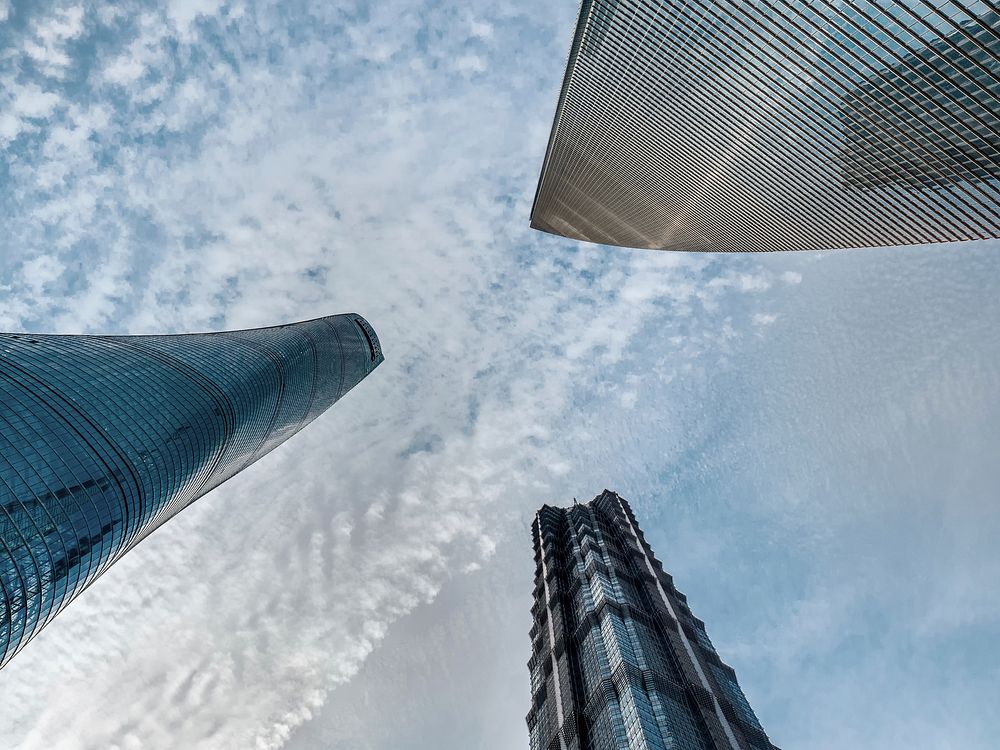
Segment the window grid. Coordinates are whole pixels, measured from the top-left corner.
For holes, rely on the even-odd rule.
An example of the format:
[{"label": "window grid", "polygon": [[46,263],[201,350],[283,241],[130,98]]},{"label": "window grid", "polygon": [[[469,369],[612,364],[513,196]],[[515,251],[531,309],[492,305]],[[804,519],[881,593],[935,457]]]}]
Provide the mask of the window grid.
[{"label": "window grid", "polygon": [[[602,750],[774,750],[737,682],[734,671],[721,661],[701,621],[694,616],[685,598],[652,555],[624,499],[607,490],[592,502],[561,509],[546,506],[537,514],[532,530],[537,561],[531,660],[532,707],[527,716],[531,749]],[[555,707],[554,669],[560,673],[562,723]],[[541,585],[543,548],[551,596],[546,602]],[[667,612],[655,587],[657,577],[678,620]],[[549,617],[555,632],[553,643],[536,635],[548,626]],[[656,576],[649,575],[644,555],[651,557]],[[694,652],[688,653],[679,630],[687,637]],[[638,546],[629,529],[635,527]]]},{"label": "window grid", "polygon": [[727,251],[789,250],[914,244],[1000,237],[1000,16],[990,5],[932,4],[923,0],[861,0],[857,2],[781,0],[584,0],[532,211],[532,227],[568,237],[607,244],[664,249]]}]

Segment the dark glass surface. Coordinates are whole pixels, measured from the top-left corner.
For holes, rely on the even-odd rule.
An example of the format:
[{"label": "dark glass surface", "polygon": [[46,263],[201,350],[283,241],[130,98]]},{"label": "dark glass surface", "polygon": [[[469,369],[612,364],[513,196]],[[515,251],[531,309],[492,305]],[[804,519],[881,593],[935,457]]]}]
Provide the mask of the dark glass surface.
[{"label": "dark glass surface", "polygon": [[317,417],[383,361],[377,338],[368,323],[358,315],[339,315],[284,326],[219,333],[154,336],[77,336],[0,334],[0,667],[7,663],[45,624],[128,550],[180,510],[265,454]]}]

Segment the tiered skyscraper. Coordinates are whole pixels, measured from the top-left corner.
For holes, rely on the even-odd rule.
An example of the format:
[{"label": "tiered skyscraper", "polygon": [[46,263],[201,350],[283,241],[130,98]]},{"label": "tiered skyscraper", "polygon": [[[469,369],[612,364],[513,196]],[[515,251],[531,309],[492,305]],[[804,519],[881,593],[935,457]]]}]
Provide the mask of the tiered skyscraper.
[{"label": "tiered skyscraper", "polygon": [[1000,16],[996,3],[971,0],[583,0],[531,216],[532,227],[579,240],[641,248],[716,251],[768,251],[913,244],[1000,237]]},{"label": "tiered skyscraper", "polygon": [[142,539],[189,504],[263,456],[321,414],[384,360],[376,335],[368,323],[358,315],[339,315],[283,326],[221,333],[153,336],[77,336],[0,334],[0,668],[5,664],[66,605]]},{"label": "tiered skyscraper", "polygon": [[536,564],[533,614],[531,672],[532,707],[527,716],[531,750],[778,750],[769,741],[738,684],[734,670],[722,662],[705,631],[705,624],[691,613],[684,594],[677,590],[646,542],[627,501],[607,489],[591,502],[566,508],[543,506],[532,525]]}]

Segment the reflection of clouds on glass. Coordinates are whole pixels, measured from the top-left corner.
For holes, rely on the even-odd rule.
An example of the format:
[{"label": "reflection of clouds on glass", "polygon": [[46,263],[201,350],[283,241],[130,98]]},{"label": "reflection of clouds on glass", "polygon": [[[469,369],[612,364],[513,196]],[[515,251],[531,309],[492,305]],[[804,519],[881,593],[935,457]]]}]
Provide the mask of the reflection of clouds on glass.
[{"label": "reflection of clouds on glass", "polygon": [[[967,181],[994,181],[1000,179],[1000,117],[996,105],[1000,82],[996,69],[999,43],[996,36],[1000,15],[991,10],[976,18],[948,15],[938,12],[937,19],[948,25],[926,42],[917,38],[908,46],[901,45],[898,33],[883,41],[888,50],[879,67],[861,79],[845,96],[841,113],[845,126],[845,170],[850,181],[861,186],[865,176],[882,183],[915,188],[941,188]],[[894,138],[901,143],[892,160],[867,154],[864,147],[865,133],[883,140]]]}]

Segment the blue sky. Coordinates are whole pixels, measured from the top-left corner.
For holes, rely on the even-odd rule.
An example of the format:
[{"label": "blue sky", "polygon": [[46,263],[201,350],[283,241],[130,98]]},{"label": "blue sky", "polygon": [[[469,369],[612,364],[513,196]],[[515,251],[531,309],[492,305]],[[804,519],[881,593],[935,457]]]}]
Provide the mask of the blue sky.
[{"label": "blue sky", "polygon": [[528,525],[535,508],[616,489],[631,501],[655,549],[738,674],[768,733],[783,748],[989,748],[1000,726],[992,695],[1000,675],[997,535],[1000,432],[1000,257],[996,243],[759,257],[676,255],[579,245],[527,230],[527,218],[577,9],[575,3],[328,3],[192,0],[158,5],[0,3],[0,183],[0,329],[71,332],[162,332],[262,325],[344,311],[362,312],[379,332],[388,360],[365,383],[302,434],[159,530],[53,622],[2,674],[1,735],[23,748],[526,748],[531,563]]}]

